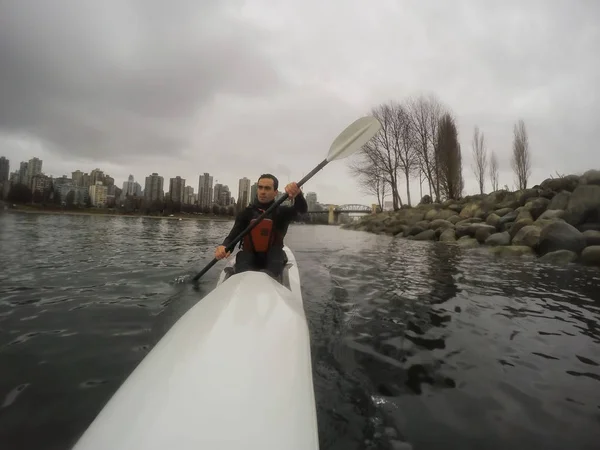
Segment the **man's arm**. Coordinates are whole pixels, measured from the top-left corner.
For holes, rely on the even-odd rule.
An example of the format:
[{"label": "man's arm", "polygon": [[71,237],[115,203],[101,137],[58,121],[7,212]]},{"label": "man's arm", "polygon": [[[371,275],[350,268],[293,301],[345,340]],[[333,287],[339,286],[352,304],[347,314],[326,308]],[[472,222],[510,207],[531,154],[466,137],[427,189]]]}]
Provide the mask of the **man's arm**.
[{"label": "man's arm", "polygon": [[245,229],[249,224],[248,215],[246,214],[246,210],[242,210],[236,217],[235,222],[229,234],[224,240],[222,244],[223,246],[227,246],[233,241],[235,237]]},{"label": "man's arm", "polygon": [[284,205],[280,206],[280,213],[284,216],[286,220],[292,220],[298,216],[307,212],[308,210],[308,206],[302,192],[301,192],[295,197],[293,206],[286,206]]},{"label": "man's arm", "polygon": [[305,198],[304,197],[302,192],[300,192],[295,198],[293,206],[297,214],[305,214],[308,210],[308,205]]}]

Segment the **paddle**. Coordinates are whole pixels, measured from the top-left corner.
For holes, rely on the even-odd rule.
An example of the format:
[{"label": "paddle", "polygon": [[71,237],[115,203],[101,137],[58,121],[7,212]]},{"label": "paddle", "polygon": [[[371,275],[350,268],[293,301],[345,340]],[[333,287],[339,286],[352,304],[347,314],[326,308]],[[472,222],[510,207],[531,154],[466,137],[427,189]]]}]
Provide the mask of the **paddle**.
[{"label": "paddle", "polygon": [[[381,128],[380,122],[375,118],[371,116],[366,116],[358,119],[347,127],[333,142],[330,147],[327,157],[321,162],[316,167],[297,183],[299,188],[330,162],[345,158],[356,152],[373,137]],[[226,252],[232,251],[237,243],[248,233],[268,214],[288,199],[289,195],[285,193],[253,222],[244,229],[226,248]],[[196,281],[208,271],[218,260],[215,258],[194,277],[192,281]]]}]

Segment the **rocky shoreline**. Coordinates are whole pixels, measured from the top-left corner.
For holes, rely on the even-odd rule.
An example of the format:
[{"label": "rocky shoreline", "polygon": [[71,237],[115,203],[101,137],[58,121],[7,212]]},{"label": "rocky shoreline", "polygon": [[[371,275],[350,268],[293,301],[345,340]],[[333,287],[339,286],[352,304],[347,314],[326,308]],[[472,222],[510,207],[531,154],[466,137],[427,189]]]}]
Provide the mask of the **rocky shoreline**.
[{"label": "rocky shoreline", "polygon": [[537,255],[542,260],[559,264],[574,262],[600,267],[600,170],[590,170],[581,175],[570,175],[558,178],[549,178],[534,187],[514,192],[502,190],[487,194],[469,196],[457,201],[449,200],[440,204],[432,203],[366,216],[358,221],[341,226],[344,228],[396,236],[414,240],[439,241],[467,248],[487,246],[491,253],[502,255]]}]

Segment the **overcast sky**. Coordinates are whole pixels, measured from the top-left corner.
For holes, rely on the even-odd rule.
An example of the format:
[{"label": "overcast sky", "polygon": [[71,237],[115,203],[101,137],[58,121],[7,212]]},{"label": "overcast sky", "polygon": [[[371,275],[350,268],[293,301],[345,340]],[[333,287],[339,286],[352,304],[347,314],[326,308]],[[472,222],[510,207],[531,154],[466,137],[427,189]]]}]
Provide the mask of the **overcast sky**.
[{"label": "overcast sky", "polygon": [[[43,159],[43,172],[56,176],[99,168],[113,176],[120,187],[130,173],[143,185],[145,176],[155,171],[164,177],[167,191],[169,177],[182,176],[197,190],[199,174],[207,171],[237,194],[237,180],[245,175],[254,180],[262,172],[273,171],[283,183],[300,178],[324,158],[331,142],[345,126],[380,103],[422,93],[435,93],[457,116],[468,193],[478,191],[471,169],[471,143],[473,128],[477,123],[500,158],[500,185],[515,185],[509,164],[513,123],[523,117],[528,129],[533,161],[532,186],[557,171],[572,173],[600,167],[600,149],[596,135],[600,129],[600,34],[599,30],[600,4],[597,0],[460,1],[248,0],[116,0],[112,1],[56,0],[1,0],[0,5],[0,154],[10,158],[11,172],[23,160],[36,156]],[[304,191],[316,191],[324,203],[370,203],[375,199],[361,194],[344,161],[332,163],[305,185]],[[415,180],[413,201],[418,200],[418,184]]]}]

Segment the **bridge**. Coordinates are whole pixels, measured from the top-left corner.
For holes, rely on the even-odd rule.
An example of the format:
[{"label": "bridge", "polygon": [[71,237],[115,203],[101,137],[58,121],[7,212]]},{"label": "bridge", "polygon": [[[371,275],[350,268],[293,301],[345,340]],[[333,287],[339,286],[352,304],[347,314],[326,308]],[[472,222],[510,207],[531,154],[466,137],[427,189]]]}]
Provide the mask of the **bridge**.
[{"label": "bridge", "polygon": [[308,211],[307,214],[328,214],[328,224],[335,224],[339,223],[339,218],[340,214],[374,214],[377,210],[377,206],[376,204],[369,206],[357,204],[347,204],[343,205],[328,205],[328,209],[322,210]]}]

